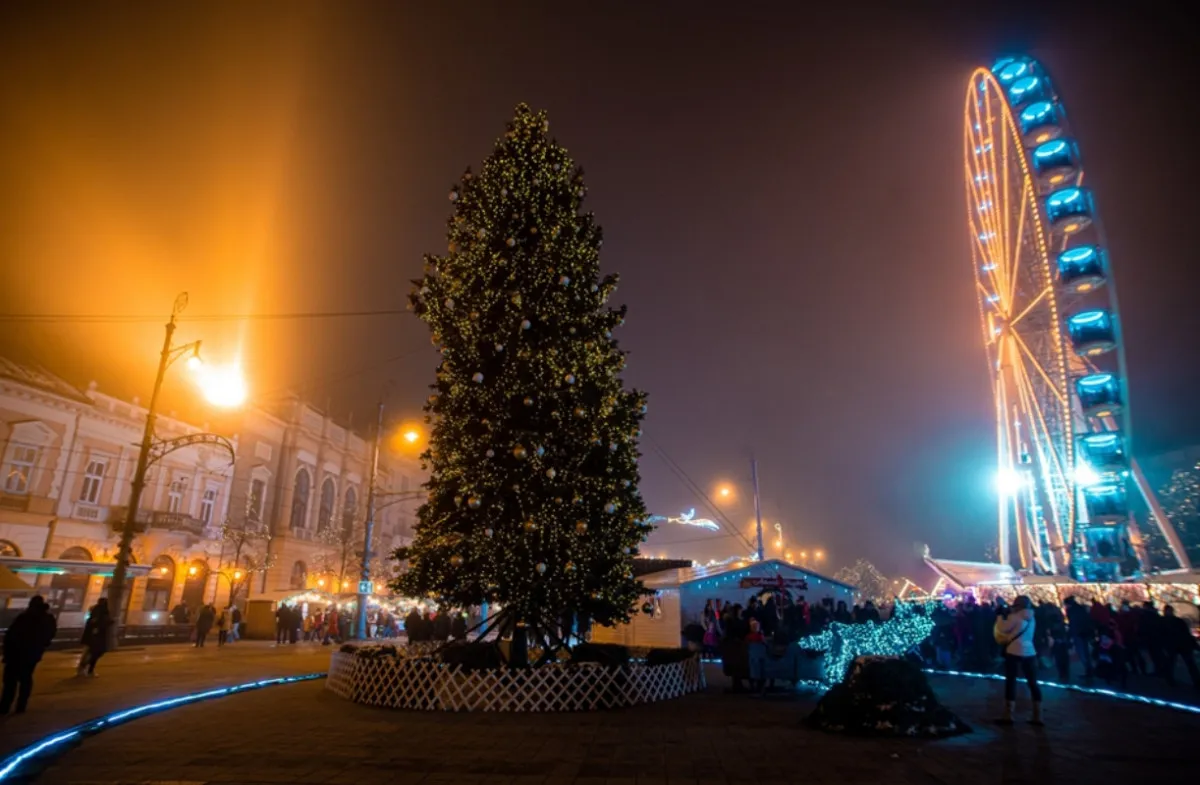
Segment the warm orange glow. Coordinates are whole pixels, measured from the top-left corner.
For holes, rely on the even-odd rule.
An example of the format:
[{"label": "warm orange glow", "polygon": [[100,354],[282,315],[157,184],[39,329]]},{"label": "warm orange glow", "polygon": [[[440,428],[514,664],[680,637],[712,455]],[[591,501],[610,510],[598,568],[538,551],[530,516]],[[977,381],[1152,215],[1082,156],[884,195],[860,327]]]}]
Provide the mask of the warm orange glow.
[{"label": "warm orange glow", "polygon": [[1051,135],[1047,132],[1043,132],[1037,136],[1035,141],[1040,144],[1049,140]]},{"label": "warm orange glow", "polygon": [[792,553],[789,551],[785,553],[785,559],[790,562],[793,558]]},{"label": "warm orange glow", "polygon": [[233,574],[234,581],[240,581],[243,576],[242,570],[235,570]]},{"label": "warm orange glow", "polygon": [[247,387],[239,364],[235,363],[221,368],[202,364],[197,370],[200,388],[207,401],[214,405],[227,408],[237,407],[244,403],[247,397]]},{"label": "warm orange glow", "polygon": [[198,573],[198,568],[194,565],[189,566],[188,572],[189,576],[196,576]]},{"label": "warm orange glow", "polygon": [[322,588],[325,584],[325,580],[324,578],[320,578],[319,580],[318,578],[317,585]]},{"label": "warm orange glow", "polygon": [[735,494],[731,485],[723,484],[717,487],[716,494],[719,499],[723,501],[731,500]]},{"label": "warm orange glow", "polygon": [[166,566],[162,566],[158,568],[158,570],[161,575],[167,575],[169,571],[169,570]]},{"label": "warm orange glow", "polygon": [[1079,223],[1070,223],[1065,226],[1064,229],[1065,232],[1070,233],[1077,231],[1079,228]]},{"label": "warm orange glow", "polygon": [[800,554],[801,560],[806,560],[808,557],[808,552],[806,551],[801,551]]},{"label": "warm orange glow", "polygon": [[1052,184],[1056,184],[1060,183],[1065,179],[1065,175],[1061,174],[1058,174],[1051,176],[1050,181]]},{"label": "warm orange glow", "polygon": [[821,561],[824,557],[824,552],[821,550],[816,550],[814,553],[814,558]]},{"label": "warm orange glow", "polygon": [[404,422],[393,432],[389,436],[387,440],[390,448],[395,452],[407,455],[415,456],[418,451],[424,447],[426,437],[423,427],[415,422]]}]

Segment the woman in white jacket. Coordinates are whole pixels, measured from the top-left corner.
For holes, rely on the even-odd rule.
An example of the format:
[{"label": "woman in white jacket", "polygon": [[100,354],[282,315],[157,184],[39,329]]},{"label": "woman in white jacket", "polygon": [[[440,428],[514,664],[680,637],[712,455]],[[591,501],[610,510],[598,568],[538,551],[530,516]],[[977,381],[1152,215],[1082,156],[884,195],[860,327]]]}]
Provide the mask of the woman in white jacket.
[{"label": "woman in white jacket", "polygon": [[1022,672],[1029,689],[1033,704],[1032,724],[1042,726],[1042,695],[1037,679],[1036,650],[1034,640],[1036,623],[1030,599],[1022,594],[1016,598],[1007,617],[997,616],[994,628],[994,638],[1003,647],[1005,670],[1005,712],[998,722],[1003,725],[1012,725],[1018,672]]}]

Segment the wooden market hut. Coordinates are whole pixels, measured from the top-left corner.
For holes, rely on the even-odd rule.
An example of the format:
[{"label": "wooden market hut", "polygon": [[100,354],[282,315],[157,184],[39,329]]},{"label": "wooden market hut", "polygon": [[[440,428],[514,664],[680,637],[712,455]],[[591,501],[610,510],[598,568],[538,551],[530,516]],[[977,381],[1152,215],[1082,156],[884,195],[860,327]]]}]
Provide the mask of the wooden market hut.
[{"label": "wooden market hut", "polygon": [[[809,604],[819,604],[826,599],[853,604],[855,588],[805,568],[777,559],[769,559],[761,562],[740,561],[716,565],[669,569],[645,575],[641,579],[649,594],[638,603],[629,622],[610,627],[596,626],[591,633],[593,642],[616,643],[629,646],[677,647],[683,644],[682,631],[689,623],[701,624],[705,602],[710,599],[747,606],[750,597],[772,589],[787,591],[794,600],[803,597]],[[648,603],[651,613],[645,613],[641,607]]]}]

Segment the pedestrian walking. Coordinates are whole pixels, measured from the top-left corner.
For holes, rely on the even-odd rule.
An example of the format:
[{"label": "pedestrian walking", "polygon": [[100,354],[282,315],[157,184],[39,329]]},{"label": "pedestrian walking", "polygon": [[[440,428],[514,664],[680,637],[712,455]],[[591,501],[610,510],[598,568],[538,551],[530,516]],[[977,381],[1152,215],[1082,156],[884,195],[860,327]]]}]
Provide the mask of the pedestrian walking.
[{"label": "pedestrian walking", "polygon": [[107,598],[101,598],[91,609],[84,628],[81,643],[85,647],[78,666],[78,672],[80,676],[94,677],[96,664],[108,648],[109,630],[113,623],[109,610]]},{"label": "pedestrian walking", "polygon": [[277,635],[276,644],[279,645],[285,643],[287,637],[290,612],[289,608],[286,604],[282,604],[275,612],[277,631]]},{"label": "pedestrian walking", "polygon": [[196,641],[194,645],[198,648],[204,647],[206,639],[216,620],[216,615],[215,610],[212,605],[204,605],[199,612],[197,616],[196,627]]},{"label": "pedestrian walking", "polygon": [[1037,671],[1035,639],[1036,624],[1029,597],[1022,595],[1017,597],[1007,616],[997,616],[993,631],[994,639],[1003,649],[1005,672],[1005,706],[1003,715],[997,722],[1002,725],[1012,725],[1015,704],[1018,671],[1023,675],[1030,692],[1033,705],[1031,724],[1039,726],[1043,724],[1042,713],[1042,695],[1037,679]]},{"label": "pedestrian walking", "polygon": [[230,610],[232,624],[229,633],[229,642],[233,642],[240,639],[240,631],[242,620],[242,614],[239,606],[233,605]]},{"label": "pedestrian walking", "polygon": [[16,700],[15,713],[20,714],[26,711],[33,686],[33,674],[45,651],[57,632],[56,620],[49,612],[47,604],[40,595],[35,595],[30,601],[26,609],[16,616],[10,624],[3,640],[3,679],[0,697],[0,715],[7,715]]}]

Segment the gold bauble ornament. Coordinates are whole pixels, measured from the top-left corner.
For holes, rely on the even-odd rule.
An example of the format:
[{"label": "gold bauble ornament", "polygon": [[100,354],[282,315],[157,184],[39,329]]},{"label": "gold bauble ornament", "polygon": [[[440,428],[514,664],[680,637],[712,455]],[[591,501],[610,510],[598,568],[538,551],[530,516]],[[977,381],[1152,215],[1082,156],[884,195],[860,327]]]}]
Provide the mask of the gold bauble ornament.
[{"label": "gold bauble ornament", "polygon": [[530,532],[534,531],[537,527],[535,522],[531,519],[524,522],[523,527],[526,531]]},{"label": "gold bauble ornament", "polygon": [[581,520],[576,523],[576,529],[577,533],[582,534],[586,532],[588,528],[588,524],[584,521]]},{"label": "gold bauble ornament", "polygon": [[462,556],[456,554],[450,558],[450,564],[454,567],[459,567],[463,564],[464,560]]},{"label": "gold bauble ornament", "polygon": [[524,460],[527,456],[527,451],[525,447],[519,444],[513,448],[513,456],[519,460]]}]

